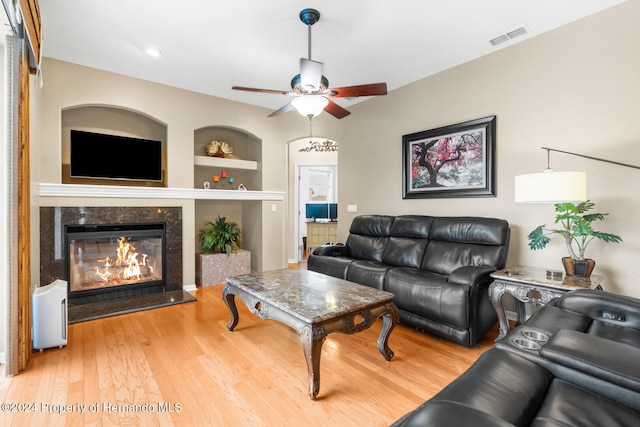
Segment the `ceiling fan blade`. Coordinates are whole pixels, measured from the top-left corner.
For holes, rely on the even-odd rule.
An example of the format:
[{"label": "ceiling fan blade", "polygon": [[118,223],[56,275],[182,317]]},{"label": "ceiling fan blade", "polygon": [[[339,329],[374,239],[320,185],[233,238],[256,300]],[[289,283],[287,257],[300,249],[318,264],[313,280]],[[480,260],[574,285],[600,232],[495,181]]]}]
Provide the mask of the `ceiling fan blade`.
[{"label": "ceiling fan blade", "polygon": [[294,94],[296,94],[289,91],[277,90],[264,89],[245,87],[237,86],[233,86],[232,89],[237,90],[265,93],[280,94],[289,95]]},{"label": "ceiling fan blade", "polygon": [[324,107],[324,111],[325,111],[338,119],[340,119],[347,116],[351,114],[349,111],[340,106],[334,102],[330,100],[329,101],[329,102],[325,108]]},{"label": "ceiling fan blade", "polygon": [[277,110],[272,112],[268,117],[273,117],[278,116],[282,114],[290,111],[294,109],[293,105],[290,103],[289,103]]},{"label": "ceiling fan blade", "polygon": [[320,85],[322,77],[323,65],[321,62],[314,61],[309,59],[301,58],[300,61],[300,76],[302,88],[306,91],[308,87],[310,92],[319,90]]},{"label": "ceiling fan blade", "polygon": [[351,97],[370,96],[387,95],[387,87],[386,83],[378,83],[374,84],[369,84],[336,88],[330,88],[328,96],[337,97]]}]

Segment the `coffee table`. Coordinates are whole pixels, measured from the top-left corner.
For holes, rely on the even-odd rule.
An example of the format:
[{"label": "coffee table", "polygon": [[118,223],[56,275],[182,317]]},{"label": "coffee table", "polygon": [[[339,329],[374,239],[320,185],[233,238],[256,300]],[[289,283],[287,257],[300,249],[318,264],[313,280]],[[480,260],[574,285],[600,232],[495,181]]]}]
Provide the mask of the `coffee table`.
[{"label": "coffee table", "polygon": [[296,330],[301,341],[308,369],[310,399],[316,400],[320,386],[320,360],[322,344],[330,332],[354,334],[370,327],[378,318],[382,317],[383,322],[378,339],[378,348],[385,360],[390,361],[394,354],[388,346],[388,336],[398,322],[398,309],[392,301],[393,294],[304,269],[284,269],[239,276],[225,279],[227,284],[223,291],[223,298],[231,313],[231,319],[227,325],[230,332],[237,326],[239,318],[234,296],[239,297],[247,306],[252,313],[261,318],[276,320]]}]

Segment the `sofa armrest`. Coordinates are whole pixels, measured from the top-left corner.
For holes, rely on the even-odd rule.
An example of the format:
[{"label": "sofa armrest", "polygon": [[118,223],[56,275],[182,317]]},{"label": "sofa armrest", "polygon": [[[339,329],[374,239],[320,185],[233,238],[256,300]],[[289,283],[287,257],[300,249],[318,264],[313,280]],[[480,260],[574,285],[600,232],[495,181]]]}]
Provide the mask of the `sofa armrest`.
[{"label": "sofa armrest", "polygon": [[640,393],[640,371],[638,367],[638,360],[640,360],[640,349],[626,344],[613,341],[603,338],[572,330],[560,330],[551,337],[548,342],[544,344],[540,351],[542,357],[557,364],[561,365]]},{"label": "sofa armrest", "polygon": [[488,266],[464,266],[455,270],[449,275],[448,282],[452,284],[474,286],[483,282],[491,282],[490,274],[496,271],[495,268]]},{"label": "sofa armrest", "polygon": [[339,243],[334,245],[325,245],[315,248],[312,255],[327,256],[335,257],[344,256],[348,256],[349,252],[348,248],[342,244]]},{"label": "sofa armrest", "polygon": [[490,414],[454,401],[428,401],[417,409],[395,422],[391,427],[422,427],[426,426],[435,427],[444,426],[449,427],[453,425],[462,426],[487,427],[514,427],[514,425]]},{"label": "sofa armrest", "polygon": [[640,300],[631,297],[598,290],[576,290],[562,296],[557,302],[557,306],[562,309],[572,311],[588,317],[592,319],[632,329],[640,330]]}]

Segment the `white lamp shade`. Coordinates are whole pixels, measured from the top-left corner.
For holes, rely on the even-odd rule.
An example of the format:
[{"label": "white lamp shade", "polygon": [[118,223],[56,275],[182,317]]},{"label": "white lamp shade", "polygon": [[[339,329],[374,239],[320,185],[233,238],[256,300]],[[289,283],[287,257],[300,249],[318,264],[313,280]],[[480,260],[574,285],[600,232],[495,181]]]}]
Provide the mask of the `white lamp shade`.
[{"label": "white lamp shade", "polygon": [[579,203],[587,200],[586,181],[586,172],[562,172],[546,171],[542,173],[520,175],[515,177],[515,202],[526,203],[561,203],[566,202]]},{"label": "white lamp shade", "polygon": [[317,95],[303,95],[293,99],[291,103],[294,107],[302,116],[307,117],[311,116],[312,117],[319,115],[329,103],[328,99],[326,97]]}]

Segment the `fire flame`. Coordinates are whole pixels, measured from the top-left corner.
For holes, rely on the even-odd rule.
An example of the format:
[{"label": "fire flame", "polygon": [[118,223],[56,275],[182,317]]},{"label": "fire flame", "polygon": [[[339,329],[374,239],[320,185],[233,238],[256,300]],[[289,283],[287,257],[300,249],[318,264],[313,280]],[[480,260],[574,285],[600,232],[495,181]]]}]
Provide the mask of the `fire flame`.
[{"label": "fire flame", "polygon": [[[103,282],[108,282],[112,276],[116,276],[116,278],[128,280],[131,279],[139,279],[141,274],[141,266],[147,267],[146,261],[147,259],[147,254],[142,254],[142,261],[137,260],[139,255],[134,245],[127,241],[126,237],[118,237],[118,246],[116,252],[117,257],[115,263],[108,257],[97,261],[103,263],[102,270],[96,266],[96,273]],[[110,272],[112,268],[121,271],[118,273]]]}]

